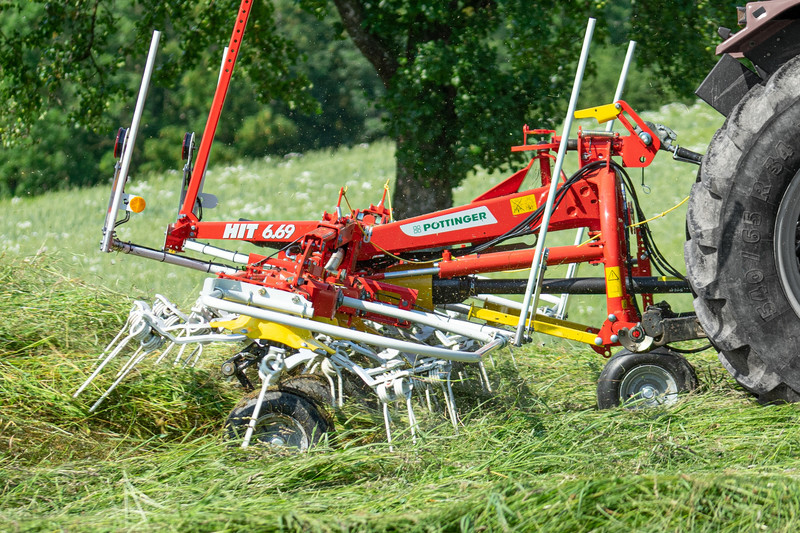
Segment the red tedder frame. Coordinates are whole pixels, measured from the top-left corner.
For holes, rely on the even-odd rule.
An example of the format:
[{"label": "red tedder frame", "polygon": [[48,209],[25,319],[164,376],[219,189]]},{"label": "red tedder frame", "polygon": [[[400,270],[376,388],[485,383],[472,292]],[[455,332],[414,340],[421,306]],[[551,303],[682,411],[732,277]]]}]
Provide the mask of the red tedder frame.
[{"label": "red tedder frame", "polygon": [[[632,227],[615,156],[625,168],[649,166],[660,146],[659,138],[624,101],[616,101],[614,118],[619,119],[629,134],[581,131],[568,147],[577,152],[582,172],[579,180],[567,182],[565,177],[552,177],[551,161],[562,140],[551,130],[530,130],[525,125],[523,145],[511,148],[515,152],[531,152],[530,163],[468,204],[395,222],[383,200],[365,209],[342,213],[340,204],[334,213],[324,213],[320,221],[202,221],[196,207],[211,147],[252,4],[251,0],[242,1],[197,157],[176,222],[168,226],[165,249],[181,253],[188,239],[253,242],[278,250],[272,255],[250,254],[246,268],[239,273],[219,275],[296,293],[312,301],[317,318],[352,322],[364,318],[381,322],[393,319],[340,306],[341,295],[389,303],[402,309],[429,308],[436,284],[484,273],[530,268],[534,250],[527,245],[499,244],[509,236],[537,233],[552,179],[565,180],[556,193],[558,200],[547,231],[587,228],[588,242],[580,245],[550,247],[546,264],[590,263],[603,265],[608,317],[599,328],[584,327],[598,352],[609,355],[621,330],[634,331],[642,319],[630,288],[632,279],[652,279],[650,262],[644,250],[640,228]],[[542,183],[532,189],[521,189],[526,176],[540,174]],[[546,137],[543,144],[528,144],[528,136]],[[653,303],[652,294],[641,294],[645,306]],[[637,240],[634,246],[629,243],[629,234]],[[417,282],[426,275],[427,283]]]}]

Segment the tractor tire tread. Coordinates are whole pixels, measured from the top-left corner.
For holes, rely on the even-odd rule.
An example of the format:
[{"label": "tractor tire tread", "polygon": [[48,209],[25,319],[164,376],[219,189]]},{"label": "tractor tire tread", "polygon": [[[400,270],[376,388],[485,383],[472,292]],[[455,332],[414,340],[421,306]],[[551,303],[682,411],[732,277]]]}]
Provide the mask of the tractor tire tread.
[{"label": "tractor tire tread", "polygon": [[719,351],[720,361],[739,383],[763,402],[800,400],[800,368],[796,356],[800,332],[800,319],[786,300],[774,257],[774,223],[780,201],[800,163],[800,115],[800,55],[785,64],[765,82],[752,88],[732,111],[722,128],[714,135],[700,170],[700,181],[693,186],[687,213],[688,238],[684,250],[688,278],[695,296],[694,305],[697,316],[711,342]]}]

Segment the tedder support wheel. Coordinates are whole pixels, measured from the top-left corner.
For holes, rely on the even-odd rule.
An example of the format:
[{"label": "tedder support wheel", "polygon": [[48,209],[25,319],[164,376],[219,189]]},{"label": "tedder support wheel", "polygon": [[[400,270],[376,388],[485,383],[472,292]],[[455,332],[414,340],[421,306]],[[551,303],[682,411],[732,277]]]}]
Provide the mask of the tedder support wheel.
[{"label": "tedder support wheel", "polygon": [[[313,403],[302,396],[284,391],[268,391],[265,395],[258,417],[253,435],[253,442],[258,441],[268,445],[304,451],[318,443],[322,436],[328,429],[328,422]],[[243,398],[230,414],[226,423],[231,438],[240,438],[244,436],[251,419],[258,397],[258,390]]]},{"label": "tedder support wheel", "polygon": [[685,246],[687,276],[695,295],[694,306],[699,320],[712,343],[718,349],[721,362],[739,383],[764,402],[800,400],[800,267],[798,263],[800,230],[800,61],[800,55],[786,63],[765,82],[752,88],[730,113],[724,125],[714,136],[702,164],[698,182],[693,187],[687,214],[688,239]]},{"label": "tedder support wheel", "polygon": [[[279,390],[296,394],[314,402],[329,422],[329,430],[333,429],[332,419],[329,415],[329,410],[335,407],[338,398],[334,399],[330,385],[325,377],[317,374],[302,374],[295,376],[291,376],[281,381],[278,386]],[[345,372],[342,380],[343,388],[342,393],[344,402],[356,401],[362,407],[377,409],[378,405],[375,394],[361,379],[354,375]]]},{"label": "tedder support wheel", "polygon": [[334,400],[330,386],[323,376],[311,374],[302,374],[295,376],[291,376],[282,380],[278,385],[278,389],[282,391],[298,395],[310,401],[316,405],[322,414],[334,406]]},{"label": "tedder support wheel", "polygon": [[634,353],[623,349],[608,361],[600,375],[597,386],[597,400],[599,409],[611,408],[622,404],[631,409],[673,405],[677,401],[679,393],[694,390],[697,386],[697,379],[694,369],[683,356],[662,347],[643,353]]}]

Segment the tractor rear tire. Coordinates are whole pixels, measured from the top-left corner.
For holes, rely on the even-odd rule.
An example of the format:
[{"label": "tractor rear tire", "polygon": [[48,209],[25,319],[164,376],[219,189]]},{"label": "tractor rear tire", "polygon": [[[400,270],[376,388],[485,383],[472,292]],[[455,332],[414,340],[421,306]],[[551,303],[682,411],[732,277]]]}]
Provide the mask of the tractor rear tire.
[{"label": "tractor rear tire", "polygon": [[688,278],[695,296],[694,305],[699,320],[713,345],[719,350],[720,361],[739,383],[764,403],[800,400],[800,266],[797,246],[800,242],[800,92],[800,60],[799,56],[786,63],[765,82],[752,88],[731,112],[722,128],[713,137],[701,167],[698,181],[693,187],[687,214],[688,239],[684,249]]}]

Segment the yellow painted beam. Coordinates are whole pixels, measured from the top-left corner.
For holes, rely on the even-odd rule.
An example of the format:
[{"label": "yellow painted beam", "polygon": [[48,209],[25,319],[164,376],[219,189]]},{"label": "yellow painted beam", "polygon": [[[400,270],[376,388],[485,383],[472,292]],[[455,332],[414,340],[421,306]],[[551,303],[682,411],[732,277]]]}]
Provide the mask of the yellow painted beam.
[{"label": "yellow painted beam", "polygon": [[[593,345],[597,336],[596,332],[586,331],[592,329],[584,325],[564,320],[561,320],[537,313],[533,322],[533,330],[536,332]],[[519,320],[519,315],[504,313],[489,309],[472,307],[469,317],[503,325],[516,326]],[[530,319],[526,325],[530,328]]]}]

